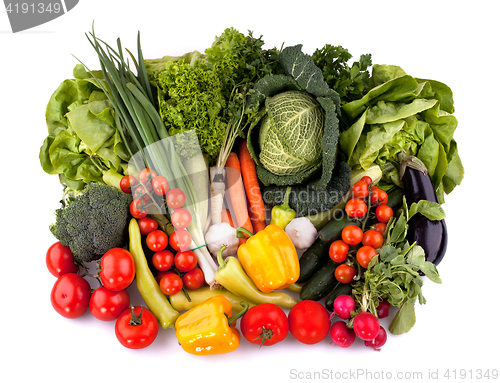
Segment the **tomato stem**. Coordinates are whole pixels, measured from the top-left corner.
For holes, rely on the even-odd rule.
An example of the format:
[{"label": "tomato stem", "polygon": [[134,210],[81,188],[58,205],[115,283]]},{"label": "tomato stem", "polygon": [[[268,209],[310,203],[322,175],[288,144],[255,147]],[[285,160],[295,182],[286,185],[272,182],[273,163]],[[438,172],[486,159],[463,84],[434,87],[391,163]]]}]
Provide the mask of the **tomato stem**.
[{"label": "tomato stem", "polygon": [[130,318],[129,324],[133,326],[138,326],[142,324],[142,319],[141,319],[143,311],[143,309],[141,305],[141,310],[138,316],[135,315],[134,306],[131,306],[129,310],[130,310],[131,316],[131,320]]},{"label": "tomato stem", "polygon": [[252,340],[258,340],[256,339],[262,338],[259,348],[263,346],[266,340],[268,340],[272,339],[273,335],[274,335],[272,331],[273,330],[266,329],[263,325],[262,328],[262,334]]}]

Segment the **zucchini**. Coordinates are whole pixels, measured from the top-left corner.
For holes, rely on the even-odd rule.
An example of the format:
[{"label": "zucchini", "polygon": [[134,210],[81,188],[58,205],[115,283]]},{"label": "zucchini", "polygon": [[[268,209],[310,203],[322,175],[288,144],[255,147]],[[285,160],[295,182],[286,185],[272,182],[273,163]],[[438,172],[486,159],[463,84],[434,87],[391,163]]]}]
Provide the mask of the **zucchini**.
[{"label": "zucchini", "polygon": [[313,244],[303,253],[299,260],[300,274],[297,283],[302,283],[308,281],[314,274],[329,258],[329,244],[317,238]]},{"label": "zucchini", "polygon": [[348,225],[352,224],[361,227],[362,222],[358,220],[354,220],[345,213],[342,217],[332,220],[325,226],[320,230],[319,235],[320,240],[329,244],[336,240],[341,239],[341,234],[343,229]]},{"label": "zucchini", "polygon": [[301,300],[313,300],[317,301],[326,296],[331,290],[337,282],[334,273],[339,264],[329,260],[304,284],[301,291],[299,296]]},{"label": "zucchini", "polygon": [[328,311],[332,312],[333,310],[333,305],[336,298],[341,295],[351,295],[352,293],[352,288],[351,284],[347,284],[339,283],[334,287],[334,289],[330,291],[326,297],[325,302],[325,307],[326,307]]}]

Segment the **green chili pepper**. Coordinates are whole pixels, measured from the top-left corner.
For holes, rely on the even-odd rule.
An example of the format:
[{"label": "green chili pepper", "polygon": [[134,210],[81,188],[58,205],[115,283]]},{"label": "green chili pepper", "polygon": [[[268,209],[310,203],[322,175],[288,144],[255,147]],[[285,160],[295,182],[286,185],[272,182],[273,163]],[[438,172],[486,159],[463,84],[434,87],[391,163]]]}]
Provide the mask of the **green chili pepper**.
[{"label": "green chili pepper", "polygon": [[291,191],[291,187],[287,187],[284,199],[284,203],[278,206],[273,206],[271,214],[271,223],[280,226],[284,230],[290,221],[296,217],[296,211],[292,209],[289,205],[289,195]]}]

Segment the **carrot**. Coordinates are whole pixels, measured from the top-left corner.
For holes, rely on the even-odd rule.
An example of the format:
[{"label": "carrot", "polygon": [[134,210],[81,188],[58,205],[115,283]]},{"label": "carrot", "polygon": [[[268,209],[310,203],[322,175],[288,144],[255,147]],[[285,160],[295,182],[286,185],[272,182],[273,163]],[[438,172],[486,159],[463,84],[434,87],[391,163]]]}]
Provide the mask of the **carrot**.
[{"label": "carrot", "polygon": [[249,200],[247,198],[247,207],[249,215],[253,228],[253,232],[256,233],[262,230],[266,227],[266,221],[262,221],[257,219],[254,213],[252,208],[251,208]]},{"label": "carrot", "polygon": [[[226,171],[226,179],[228,183],[228,189],[235,216],[236,224],[238,227],[242,227],[253,233],[253,227],[248,213],[241,173],[240,162],[235,152],[231,152],[229,155],[225,165],[226,168],[230,168]],[[245,242],[244,238],[240,243]],[[235,169],[231,171],[230,169]]]},{"label": "carrot", "polygon": [[266,220],[265,207],[260,189],[259,183],[256,171],[256,165],[248,149],[246,140],[241,142],[239,149],[239,158],[241,165],[241,170],[242,176],[247,198],[249,202],[252,214],[257,220],[265,222]]},{"label": "carrot", "polygon": [[222,218],[222,222],[224,222],[228,223],[234,228],[235,226],[229,211],[228,209],[223,208],[221,214]]}]

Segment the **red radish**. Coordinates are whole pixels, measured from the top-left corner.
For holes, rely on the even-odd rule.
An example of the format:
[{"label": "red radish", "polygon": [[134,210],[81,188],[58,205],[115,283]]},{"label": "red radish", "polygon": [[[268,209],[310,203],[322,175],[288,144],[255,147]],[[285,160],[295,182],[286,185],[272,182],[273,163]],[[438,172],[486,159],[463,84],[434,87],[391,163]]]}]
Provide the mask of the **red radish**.
[{"label": "red radish", "polygon": [[384,300],[380,302],[377,308],[377,314],[379,319],[387,317],[389,315],[389,311],[391,306],[389,302],[385,300]]},{"label": "red radish", "polygon": [[354,299],[348,295],[339,295],[334,301],[334,310],[331,317],[336,314],[342,319],[346,319],[346,320],[351,318],[351,312],[355,310],[356,306]]},{"label": "red radish", "polygon": [[357,314],[354,318],[352,323],[354,332],[360,339],[365,340],[373,340],[377,335],[379,331],[380,325],[378,318],[373,314],[369,312],[362,312]]},{"label": "red radish", "polygon": [[330,330],[330,335],[333,341],[329,344],[335,344],[340,347],[345,348],[350,347],[354,343],[356,336],[353,330],[347,327],[346,323],[342,321],[337,321],[333,323],[333,324]]},{"label": "red radish", "polygon": [[387,339],[387,334],[385,330],[382,326],[380,326],[379,331],[376,337],[372,340],[371,341],[367,340],[364,342],[366,347],[371,347],[376,351],[380,351],[380,347],[381,347],[386,343]]}]

